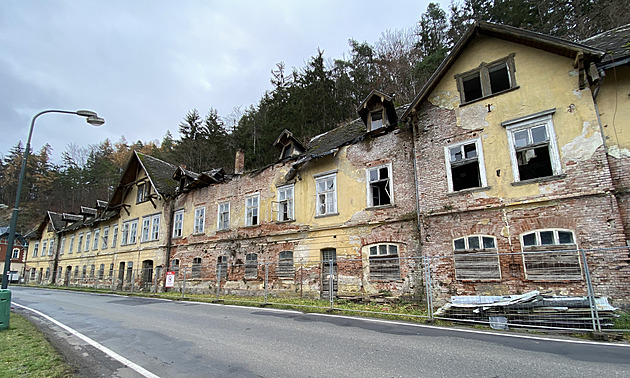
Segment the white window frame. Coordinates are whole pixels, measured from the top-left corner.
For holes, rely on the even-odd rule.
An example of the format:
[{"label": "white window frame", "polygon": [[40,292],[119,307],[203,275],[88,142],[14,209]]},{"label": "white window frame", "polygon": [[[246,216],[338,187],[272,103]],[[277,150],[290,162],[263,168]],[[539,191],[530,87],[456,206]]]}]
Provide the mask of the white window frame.
[{"label": "white window frame", "polygon": [[72,254],[73,252],[74,244],[75,240],[75,236],[73,233],[70,237],[70,240],[68,254]]},{"label": "white window frame", "polygon": [[100,242],[100,228],[94,230],[94,237],[92,245],[92,250],[98,250],[98,249]]},{"label": "white window frame", "polygon": [[60,255],[63,255],[64,253],[65,246],[66,236],[62,236],[61,238],[59,252]]},{"label": "white window frame", "polygon": [[[316,216],[321,216],[334,215],[338,214],[337,209],[337,172],[329,174],[325,174],[315,177],[316,193]],[[332,180],[333,184],[333,188],[331,189],[320,190],[320,183],[329,181]],[[322,204],[324,208],[322,212]]]},{"label": "white window frame", "polygon": [[46,256],[48,243],[48,239],[47,239],[43,241],[42,240],[42,244],[41,257]]},{"label": "white window frame", "polygon": [[217,210],[217,230],[225,230],[229,229],[230,225],[230,202],[228,201],[226,202],[222,202],[218,203]]},{"label": "white window frame", "polygon": [[118,240],[118,231],[119,227],[117,223],[113,226],[112,233],[112,243],[111,247],[114,248],[116,247]]},{"label": "white window frame", "polygon": [[138,220],[139,219],[134,219],[136,220],[129,221],[130,226],[129,231],[129,243],[127,244],[132,244],[132,245],[137,243]]},{"label": "white window frame", "polygon": [[121,230],[121,240],[120,245],[123,246],[128,244],[129,232],[129,226],[130,228],[129,222],[123,222]]},{"label": "white window frame", "polygon": [[[394,204],[393,180],[392,173],[392,164],[390,163],[380,165],[366,168],[366,185],[367,203],[367,207],[375,207],[390,206]],[[372,193],[371,189],[374,182],[378,182],[382,180],[379,175],[378,179],[373,181],[371,178],[371,172],[376,171],[378,176],[381,168],[387,168],[388,172],[388,191],[387,189],[390,199],[390,204],[374,205]]]},{"label": "white window frame", "polygon": [[[481,140],[480,138],[474,139],[452,144],[444,147],[448,188],[449,192],[458,192],[464,190],[468,190],[487,187],[487,182],[484,158]],[[480,181],[481,187],[475,187],[467,188],[456,191],[454,189],[452,173],[451,150],[459,146],[465,161],[466,160],[463,149],[467,145],[473,144],[474,143],[477,154],[476,158],[479,169]]]},{"label": "white window frame", "polygon": [[11,260],[12,259],[19,259],[20,248],[14,248],[12,252]]},{"label": "white window frame", "polygon": [[161,216],[160,214],[156,214],[151,217],[151,232],[150,239],[153,240],[158,240],[159,238],[160,226]]},{"label": "white window frame", "polygon": [[144,216],[142,219],[141,241],[142,242],[146,242],[150,240],[150,229],[151,217],[149,216]]},{"label": "white window frame", "polygon": [[109,236],[109,226],[105,226],[103,229],[103,231],[101,249],[106,249],[108,248]]},{"label": "white window frame", "polygon": [[184,210],[179,210],[174,212],[173,219],[174,219],[173,224],[173,237],[176,238],[180,238],[184,235],[183,234]]},{"label": "white window frame", "polygon": [[[382,108],[377,110],[371,111],[369,113],[369,126],[370,124],[369,130],[372,131],[380,129],[386,126],[386,113],[384,108]],[[380,114],[381,118],[377,120],[374,119],[373,115],[381,113]]]},{"label": "white window frame", "polygon": [[[552,175],[554,176],[562,174],[562,169],[552,117],[556,109],[551,109],[546,111],[514,120],[503,122],[502,125],[506,128],[513,176],[515,182],[521,182],[519,171],[514,133],[523,130],[530,129],[540,126],[545,126],[548,139],[549,154],[552,170]],[[544,177],[531,179],[534,180],[544,178]]]},{"label": "white window frame", "polygon": [[[277,188],[277,220],[281,222],[282,221],[288,221],[295,220],[294,211],[294,203],[295,205],[294,196],[295,193],[294,188],[294,184],[290,184]],[[285,206],[287,209],[287,216],[284,220],[284,210]]]},{"label": "white window frame", "polygon": [[87,253],[90,249],[91,235],[91,231],[87,231],[85,235],[85,243],[83,247],[83,251]]},{"label": "white window frame", "polygon": [[246,226],[255,226],[260,224],[260,193],[256,193],[251,195],[246,196],[245,202],[246,204],[246,218],[245,220]]},{"label": "white window frame", "polygon": [[32,256],[33,257],[37,257],[39,252],[39,242],[38,242],[34,243],[34,244]]},{"label": "white window frame", "polygon": [[194,229],[193,233],[196,234],[203,234],[205,230],[205,207],[203,206],[195,208],[194,217]]},{"label": "white window frame", "polygon": [[[553,228],[535,229],[524,232],[519,235],[523,259],[523,265],[526,279],[537,281],[580,281],[583,279],[582,266],[582,260],[579,253],[579,248],[575,232],[569,229]],[[556,269],[548,274],[536,272],[535,269],[528,269],[529,263],[534,264],[538,263],[536,257],[542,254],[548,254],[546,258],[546,263],[553,263],[553,256],[560,255],[566,261],[567,257],[573,258],[576,266],[573,272],[559,271]],[[553,243],[549,244],[542,244],[541,234],[545,232],[553,232]],[[559,232],[570,233],[572,241],[569,243],[564,243],[560,242]],[[526,246],[524,240],[526,235],[535,234],[535,244]]]},{"label": "white window frame", "polygon": [[54,254],[55,239],[50,239],[48,247],[48,256],[53,256]]},{"label": "white window frame", "polygon": [[78,235],[77,249],[77,253],[81,253],[83,248],[83,232],[80,232]]}]

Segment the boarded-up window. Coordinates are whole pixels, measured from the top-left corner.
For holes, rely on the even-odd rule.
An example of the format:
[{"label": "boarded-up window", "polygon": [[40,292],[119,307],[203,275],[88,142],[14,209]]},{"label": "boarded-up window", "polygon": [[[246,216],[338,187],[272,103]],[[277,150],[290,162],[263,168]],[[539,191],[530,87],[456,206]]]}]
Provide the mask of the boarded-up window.
[{"label": "boarded-up window", "polygon": [[227,279],[227,256],[219,256],[217,260],[217,264],[216,271],[217,276],[221,278],[222,279]]},{"label": "boarded-up window", "polygon": [[191,273],[192,278],[201,278],[201,273],[202,259],[198,257],[199,258],[193,258],[193,262],[192,266]]},{"label": "boarded-up window", "polygon": [[255,253],[251,253],[246,255],[245,270],[245,278],[252,279],[258,278],[257,277],[258,268],[257,259],[257,254]]},{"label": "boarded-up window", "polygon": [[398,253],[398,246],[393,244],[377,244],[369,247],[369,261],[370,281],[393,281],[401,279],[400,272],[400,265]]},{"label": "boarded-up window", "polygon": [[294,270],[293,251],[281,251],[279,254],[279,259],[277,271],[276,273],[278,277],[283,278],[294,278]]},{"label": "boarded-up window", "polygon": [[524,269],[525,268],[526,279],[534,280],[553,281],[576,280],[582,280],[582,275],[581,264],[579,255],[573,232],[568,230],[538,230],[530,233],[523,234],[521,238],[522,242]]},{"label": "boarded-up window", "polygon": [[453,240],[454,254],[454,261],[456,276],[456,280],[499,280],[501,276],[498,254],[496,246],[496,240],[494,237],[481,235],[472,235]]}]

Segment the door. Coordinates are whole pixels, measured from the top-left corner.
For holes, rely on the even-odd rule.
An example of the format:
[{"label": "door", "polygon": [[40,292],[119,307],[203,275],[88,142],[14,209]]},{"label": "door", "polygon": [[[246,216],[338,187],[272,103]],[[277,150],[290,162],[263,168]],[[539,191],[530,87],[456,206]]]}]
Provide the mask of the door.
[{"label": "door", "polygon": [[153,282],[153,261],[151,260],[144,260],[142,263],[142,284],[144,289],[149,290],[151,289]]},{"label": "door", "polygon": [[333,248],[321,249],[322,263],[322,282],[321,289],[322,287],[321,296],[322,299],[330,299],[330,292],[331,280],[332,278],[332,295],[336,297],[338,287],[336,249]]}]

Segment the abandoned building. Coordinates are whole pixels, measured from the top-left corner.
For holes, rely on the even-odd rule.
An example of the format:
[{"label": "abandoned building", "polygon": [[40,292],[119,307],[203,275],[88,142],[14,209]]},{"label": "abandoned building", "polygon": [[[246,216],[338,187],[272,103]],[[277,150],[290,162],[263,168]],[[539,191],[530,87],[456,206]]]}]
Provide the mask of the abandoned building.
[{"label": "abandoned building", "polygon": [[299,294],[317,297],[332,294],[358,296],[386,292],[396,295],[416,295],[424,290],[427,270],[438,302],[461,294],[498,295],[544,289],[569,296],[586,294],[584,267],[587,263],[595,292],[622,306],[630,303],[630,260],[627,247],[630,233],[630,131],[630,51],[623,46],[630,41],[630,25],[575,43],[511,27],[478,22],[469,29],[410,104],[396,107],[393,97],[374,89],[358,107],[358,119],[301,143],[286,129],[274,142],[279,157],[275,164],[246,173],[242,153],[237,153],[234,175],[218,169],[199,173],[136,152],[132,156],[111,199],[76,214],[47,213],[29,246],[26,273],[31,282],[126,288],[130,286],[163,290],[165,269],[185,276],[188,290],[209,291],[219,281],[226,292],[238,294],[259,293],[267,279],[274,294]]}]

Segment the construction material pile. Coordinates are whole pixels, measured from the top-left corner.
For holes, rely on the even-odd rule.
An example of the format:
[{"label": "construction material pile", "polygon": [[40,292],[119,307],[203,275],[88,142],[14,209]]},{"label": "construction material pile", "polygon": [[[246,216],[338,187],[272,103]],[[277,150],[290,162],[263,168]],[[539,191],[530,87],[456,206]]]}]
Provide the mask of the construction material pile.
[{"label": "construction material pile", "polygon": [[508,329],[508,326],[524,328],[608,329],[613,328],[616,308],[611,306],[606,297],[595,298],[595,308],[592,309],[588,297],[578,297],[543,295],[537,290],[520,295],[500,296],[452,296],[450,302],[440,308],[434,313],[435,317],[453,320],[481,322],[488,324],[495,329]]}]

